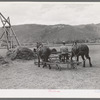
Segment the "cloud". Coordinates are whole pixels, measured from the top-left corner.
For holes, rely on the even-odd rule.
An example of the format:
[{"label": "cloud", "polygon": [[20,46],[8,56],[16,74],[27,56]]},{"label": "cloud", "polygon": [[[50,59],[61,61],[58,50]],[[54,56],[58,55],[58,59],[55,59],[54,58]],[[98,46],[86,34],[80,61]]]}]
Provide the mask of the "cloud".
[{"label": "cloud", "polygon": [[100,21],[100,3],[98,4],[80,4],[74,3],[76,4],[53,3],[43,3],[27,2],[28,3],[24,2],[6,2],[2,3],[1,1],[0,5],[0,9],[1,13],[3,13],[6,17],[10,16],[12,25],[13,24],[26,24],[30,23],[45,24],[69,24],[73,25],[80,24],[95,23],[99,23]]}]

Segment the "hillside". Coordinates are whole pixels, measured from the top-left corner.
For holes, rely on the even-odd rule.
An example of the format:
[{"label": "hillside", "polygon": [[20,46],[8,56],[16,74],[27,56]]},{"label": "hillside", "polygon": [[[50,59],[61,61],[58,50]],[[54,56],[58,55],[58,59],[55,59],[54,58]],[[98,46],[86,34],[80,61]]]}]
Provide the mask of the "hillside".
[{"label": "hillside", "polygon": [[[65,40],[63,41],[72,40],[77,40],[75,39],[82,40],[80,39],[84,40],[98,38],[100,38],[100,24],[94,24],[82,25],[78,25],[74,26],[61,24],[53,25],[43,25],[31,24],[27,24],[25,25],[19,25],[13,26],[13,28],[18,38],[21,43],[30,43],[40,41],[45,42],[49,41],[50,42],[62,41]],[[0,36],[2,33],[2,31],[0,27]]]}]

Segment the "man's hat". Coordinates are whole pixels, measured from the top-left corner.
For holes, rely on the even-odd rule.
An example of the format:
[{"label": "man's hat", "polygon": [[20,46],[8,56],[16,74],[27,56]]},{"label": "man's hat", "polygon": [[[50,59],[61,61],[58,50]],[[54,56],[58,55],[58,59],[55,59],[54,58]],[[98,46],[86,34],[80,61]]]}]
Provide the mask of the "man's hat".
[{"label": "man's hat", "polygon": [[65,41],[64,41],[61,43],[65,44]]}]

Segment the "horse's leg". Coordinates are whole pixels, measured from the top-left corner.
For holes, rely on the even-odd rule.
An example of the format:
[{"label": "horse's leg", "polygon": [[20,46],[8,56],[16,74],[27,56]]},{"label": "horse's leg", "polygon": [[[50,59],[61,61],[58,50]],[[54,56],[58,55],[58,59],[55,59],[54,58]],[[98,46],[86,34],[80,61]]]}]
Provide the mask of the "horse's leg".
[{"label": "horse's leg", "polygon": [[48,65],[46,63],[44,60],[43,64],[43,68]]},{"label": "horse's leg", "polygon": [[[77,63],[79,60],[79,56],[77,56]],[[76,64],[79,65],[79,63]]]},{"label": "horse's leg", "polygon": [[72,58],[73,58],[71,55],[71,60],[72,62]]},{"label": "horse's leg", "polygon": [[64,63],[65,61],[66,57],[65,53],[63,56],[64,58]]},{"label": "horse's leg", "polygon": [[40,67],[40,57],[38,55],[38,67]]},{"label": "horse's leg", "polygon": [[73,56],[72,54],[70,59],[71,59],[72,62],[73,58],[72,60]]},{"label": "horse's leg", "polygon": [[89,55],[88,54],[84,56],[86,56],[86,57],[89,61],[90,67],[92,67],[91,59]]},{"label": "horse's leg", "polygon": [[68,54],[66,54],[66,63],[67,61],[68,60],[69,60]]},{"label": "horse's leg", "polygon": [[46,63],[44,61],[43,68],[46,66]]},{"label": "horse's leg", "polygon": [[73,52],[71,56],[71,62],[73,60],[72,57],[73,59],[74,55]]},{"label": "horse's leg", "polygon": [[84,55],[81,55],[83,62],[83,67],[85,67],[85,60]]},{"label": "horse's leg", "polygon": [[46,63],[47,61],[45,56],[43,60],[44,64],[43,62],[43,68],[48,65]]},{"label": "horse's leg", "polygon": [[77,61],[79,61],[79,56],[77,56]]},{"label": "horse's leg", "polygon": [[59,60],[61,61],[61,53],[59,56]]},{"label": "horse's leg", "polygon": [[67,52],[67,60],[69,60],[69,54]]},{"label": "horse's leg", "polygon": [[47,56],[45,56],[45,61],[48,62],[49,57]]}]

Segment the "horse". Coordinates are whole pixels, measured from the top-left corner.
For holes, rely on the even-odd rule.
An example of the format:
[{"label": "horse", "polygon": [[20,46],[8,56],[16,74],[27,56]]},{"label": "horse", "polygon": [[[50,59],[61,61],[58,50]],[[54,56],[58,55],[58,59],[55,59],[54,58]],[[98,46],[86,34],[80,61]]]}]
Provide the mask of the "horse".
[{"label": "horse", "polygon": [[[41,58],[43,62],[48,62],[50,54],[51,54],[51,49],[47,46],[43,46],[43,44],[39,43],[37,44],[37,48],[38,60],[38,65],[40,68],[40,60]],[[44,63],[43,67],[46,66],[46,63]]]},{"label": "horse", "polygon": [[92,66],[91,59],[89,55],[89,47],[85,44],[81,44],[79,45],[75,45],[72,47],[72,51],[71,60],[72,62],[72,59],[75,55],[77,59],[78,62],[79,60],[79,56],[81,56],[83,61],[83,67],[85,67],[85,60],[84,56],[89,60],[89,64],[91,68]]}]

